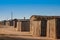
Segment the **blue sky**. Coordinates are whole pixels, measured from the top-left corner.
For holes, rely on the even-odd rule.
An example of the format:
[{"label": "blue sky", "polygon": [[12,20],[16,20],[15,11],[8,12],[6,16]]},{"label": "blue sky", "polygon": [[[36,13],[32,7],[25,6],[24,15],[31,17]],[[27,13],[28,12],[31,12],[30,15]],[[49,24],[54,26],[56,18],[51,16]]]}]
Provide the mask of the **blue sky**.
[{"label": "blue sky", "polygon": [[4,20],[11,19],[10,16],[11,18],[11,11],[13,11],[13,18],[17,18],[20,19],[24,17],[28,18],[32,15],[51,15],[60,16],[60,0],[0,0],[0,20]]}]

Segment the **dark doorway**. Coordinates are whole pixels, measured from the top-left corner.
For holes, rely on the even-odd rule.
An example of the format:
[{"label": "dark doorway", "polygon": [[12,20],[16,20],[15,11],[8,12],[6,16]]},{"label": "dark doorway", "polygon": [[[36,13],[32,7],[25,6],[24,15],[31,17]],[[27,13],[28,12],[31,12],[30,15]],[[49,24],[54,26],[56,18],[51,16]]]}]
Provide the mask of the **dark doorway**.
[{"label": "dark doorway", "polygon": [[17,26],[17,24],[18,20],[16,19],[14,19],[15,24],[14,22],[15,25],[14,26],[15,29]]},{"label": "dark doorway", "polygon": [[57,39],[60,39],[60,19],[57,19],[56,22],[56,35]]},{"label": "dark doorway", "polygon": [[47,20],[41,20],[41,36],[44,37],[46,36],[47,26]]},{"label": "dark doorway", "polygon": [[10,21],[10,26],[13,26],[13,20]]},{"label": "dark doorway", "polygon": [[6,25],[6,20],[4,20],[3,23],[3,25]]},{"label": "dark doorway", "polygon": [[28,21],[22,21],[21,27],[21,31],[24,32],[29,32],[30,30],[30,22]]}]

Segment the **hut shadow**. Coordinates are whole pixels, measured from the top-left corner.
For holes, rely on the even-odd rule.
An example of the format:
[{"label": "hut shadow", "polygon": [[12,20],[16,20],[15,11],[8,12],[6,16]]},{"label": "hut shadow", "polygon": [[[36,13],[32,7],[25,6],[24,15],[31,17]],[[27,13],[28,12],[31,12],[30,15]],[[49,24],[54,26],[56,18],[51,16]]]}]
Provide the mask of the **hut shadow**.
[{"label": "hut shadow", "polygon": [[[29,39],[27,38],[27,39],[24,39],[24,38],[0,37],[0,40],[37,40],[37,39]],[[39,40],[39,39],[38,39]]]},{"label": "hut shadow", "polygon": [[0,34],[0,40],[38,40],[36,39],[24,38],[12,37],[8,37],[11,36],[18,36],[16,35],[10,35],[12,34],[8,35],[4,34]]},{"label": "hut shadow", "polygon": [[17,35],[11,35],[13,34],[8,35],[4,34],[0,34],[0,40],[53,40],[51,39],[43,39],[45,38],[41,39],[37,39],[31,38],[33,39],[29,38],[24,38],[18,37],[20,38],[16,37],[8,37],[11,36],[19,36]]}]

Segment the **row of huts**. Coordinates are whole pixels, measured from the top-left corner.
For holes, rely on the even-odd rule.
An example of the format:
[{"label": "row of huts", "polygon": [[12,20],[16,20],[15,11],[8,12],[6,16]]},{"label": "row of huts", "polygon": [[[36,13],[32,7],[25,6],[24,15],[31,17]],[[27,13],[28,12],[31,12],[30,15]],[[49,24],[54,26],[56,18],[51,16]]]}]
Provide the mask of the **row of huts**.
[{"label": "row of huts", "polygon": [[33,15],[29,18],[31,19],[18,19],[10,20],[6,20],[2,21],[2,25],[11,26],[12,26],[18,30],[16,31],[25,32],[29,32],[33,35],[31,36],[38,37],[43,37],[56,39],[60,39],[60,16],[43,16],[37,15]]}]

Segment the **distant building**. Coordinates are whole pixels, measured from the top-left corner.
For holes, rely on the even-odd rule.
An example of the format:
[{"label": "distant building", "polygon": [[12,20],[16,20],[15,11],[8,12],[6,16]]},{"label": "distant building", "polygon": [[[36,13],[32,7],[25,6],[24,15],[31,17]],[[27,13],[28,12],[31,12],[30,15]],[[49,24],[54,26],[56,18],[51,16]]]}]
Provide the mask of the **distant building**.
[{"label": "distant building", "polygon": [[22,32],[30,32],[30,20],[28,19],[20,19],[17,23],[17,30],[18,30]]}]

